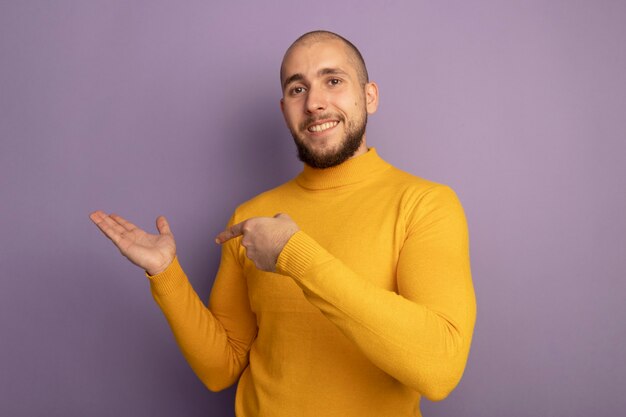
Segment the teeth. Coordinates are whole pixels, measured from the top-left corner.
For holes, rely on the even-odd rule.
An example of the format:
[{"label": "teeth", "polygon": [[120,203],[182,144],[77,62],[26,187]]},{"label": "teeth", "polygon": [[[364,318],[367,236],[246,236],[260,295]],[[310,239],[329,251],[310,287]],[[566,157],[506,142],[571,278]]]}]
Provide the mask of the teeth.
[{"label": "teeth", "polygon": [[339,123],[338,121],[334,121],[332,122],[328,122],[321,124],[312,126],[308,128],[309,131],[314,132],[321,132],[335,126]]}]

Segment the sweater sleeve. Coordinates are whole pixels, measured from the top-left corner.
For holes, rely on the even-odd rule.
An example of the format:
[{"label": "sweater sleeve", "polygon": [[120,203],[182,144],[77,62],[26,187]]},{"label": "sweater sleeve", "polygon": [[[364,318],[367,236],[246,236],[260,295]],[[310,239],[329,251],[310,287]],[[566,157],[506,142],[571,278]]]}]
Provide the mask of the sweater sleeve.
[{"label": "sweater sleeve", "polygon": [[223,245],[220,266],[211,293],[209,307],[205,306],[194,290],[176,258],[164,272],[154,276],[148,276],[153,297],[163,312],[171,328],[177,343],[187,361],[201,381],[212,391],[218,391],[226,388],[236,382],[248,363],[248,352],[257,332],[255,315],[250,309],[247,292],[247,286],[236,255],[236,243],[232,241]]},{"label": "sweater sleeve", "polygon": [[469,353],[476,313],[475,299],[470,271],[468,233],[463,209],[455,194],[449,187],[440,186],[426,192],[408,215],[405,241],[398,258],[396,278],[398,293],[380,288],[361,278],[301,230],[291,238],[280,254],[277,265],[277,272],[292,277],[302,289],[307,299],[313,304],[365,353],[373,363],[398,380],[432,400],[440,400],[446,397],[460,381]]}]

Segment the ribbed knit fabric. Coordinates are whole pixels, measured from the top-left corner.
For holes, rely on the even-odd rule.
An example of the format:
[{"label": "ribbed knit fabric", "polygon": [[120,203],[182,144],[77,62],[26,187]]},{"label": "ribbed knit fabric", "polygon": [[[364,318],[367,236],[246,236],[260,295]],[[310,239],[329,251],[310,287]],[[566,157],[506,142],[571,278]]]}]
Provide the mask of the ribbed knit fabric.
[{"label": "ribbed knit fabric", "polygon": [[257,270],[236,238],[223,245],[221,262],[207,309],[193,290],[177,259],[163,273],[149,278],[153,296],[161,308],[188,363],[209,389],[219,390],[239,381],[235,407],[237,416],[334,416],[349,417],[420,416],[419,402],[422,395],[434,400],[442,399],[459,383],[468,357],[476,312],[470,268],[467,228],[463,210],[454,192],[448,187],[407,174],[384,162],[372,148],[365,154],[349,160],[339,166],[322,170],[307,167],[294,179],[239,206],[228,224],[238,223],[251,217],[289,213],[301,230],[291,237],[278,258],[276,274]]}]

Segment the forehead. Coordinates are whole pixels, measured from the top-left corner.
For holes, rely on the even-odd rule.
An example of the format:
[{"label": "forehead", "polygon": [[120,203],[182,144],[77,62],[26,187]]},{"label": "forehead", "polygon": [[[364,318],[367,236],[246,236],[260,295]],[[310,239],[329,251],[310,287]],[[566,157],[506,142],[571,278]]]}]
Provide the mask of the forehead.
[{"label": "forehead", "polygon": [[342,70],[355,77],[356,77],[356,70],[348,57],[349,52],[346,46],[341,41],[333,39],[306,42],[302,42],[291,47],[287,52],[283,60],[281,75],[281,81],[295,74],[300,74],[306,78],[313,78],[318,74],[320,69],[337,68]]}]

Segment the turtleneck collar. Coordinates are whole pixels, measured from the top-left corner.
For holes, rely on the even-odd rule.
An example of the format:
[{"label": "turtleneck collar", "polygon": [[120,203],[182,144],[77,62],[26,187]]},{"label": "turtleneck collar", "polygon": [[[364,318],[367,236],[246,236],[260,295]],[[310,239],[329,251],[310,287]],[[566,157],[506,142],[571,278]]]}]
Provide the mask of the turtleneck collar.
[{"label": "turtleneck collar", "polygon": [[324,169],[313,168],[305,164],[303,170],[295,179],[298,184],[304,188],[317,190],[335,188],[354,184],[363,181],[372,176],[392,166],[384,161],[377,153],[376,148],[369,148],[366,153],[350,159],[337,166]]}]

